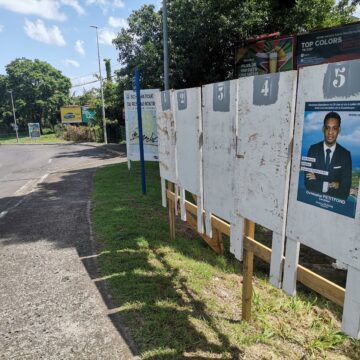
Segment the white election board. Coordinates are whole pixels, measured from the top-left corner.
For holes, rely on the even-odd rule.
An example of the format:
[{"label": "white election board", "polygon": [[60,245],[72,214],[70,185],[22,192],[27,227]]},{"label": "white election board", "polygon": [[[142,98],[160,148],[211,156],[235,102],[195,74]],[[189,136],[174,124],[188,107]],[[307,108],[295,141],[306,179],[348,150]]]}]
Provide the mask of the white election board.
[{"label": "white election board", "polygon": [[198,214],[198,230],[203,233],[202,218],[202,143],[200,143],[202,136],[201,98],[201,88],[193,88],[174,91],[174,114],[176,125],[176,145],[177,167],[177,183],[180,189],[181,216],[183,220],[186,220],[185,201],[185,190],[197,196]]},{"label": "white election board", "polygon": [[[236,107],[236,88],[237,80],[233,80],[207,85],[203,87],[203,182],[204,208],[207,213],[212,213],[225,220],[230,221],[232,216],[234,203],[232,185],[233,166],[235,158],[235,129]],[[207,216],[207,223],[206,232],[211,236],[209,216]]]},{"label": "white election board", "polygon": [[[144,159],[148,161],[158,161],[158,139],[156,127],[156,117],[155,94],[160,92],[158,89],[147,89],[140,91],[141,101],[142,119],[144,154]],[[127,156],[129,161],[140,161],[139,140],[137,105],[136,92],[128,90],[124,92],[124,98],[125,116],[126,134]]]},{"label": "white election board", "polygon": [[165,179],[176,184],[177,179],[176,172],[176,151],[175,147],[176,139],[175,131],[176,133],[175,120],[173,115],[174,95],[173,89],[168,91],[164,91],[157,93],[155,97],[156,101],[157,117],[157,132],[159,140],[159,156],[160,174],[161,178]]},{"label": "white election board", "polygon": [[239,79],[238,94],[238,114],[236,150],[236,163],[234,167],[235,214],[273,230],[273,245],[272,268],[270,272],[270,281],[278,287],[281,277],[281,265],[284,244],[288,189],[290,173],[291,148],[292,144],[297,74],[295,71],[284,72],[243,78]]},{"label": "white election board", "polygon": [[[299,252],[299,243],[304,244],[349,265],[343,320],[343,330],[353,336],[360,337],[360,298],[358,288],[360,281],[360,216],[359,193],[360,148],[360,60],[321,65],[300,69],[296,113],[288,218],[286,232],[287,238],[286,257],[283,289],[288,293],[294,294],[296,283],[296,270]],[[336,148],[326,166],[325,150],[323,146],[324,136],[329,144],[336,142]],[[341,132],[338,126],[337,116],[341,117]],[[324,130],[324,120],[328,117],[327,123]],[[350,285],[357,281],[356,288]]]}]

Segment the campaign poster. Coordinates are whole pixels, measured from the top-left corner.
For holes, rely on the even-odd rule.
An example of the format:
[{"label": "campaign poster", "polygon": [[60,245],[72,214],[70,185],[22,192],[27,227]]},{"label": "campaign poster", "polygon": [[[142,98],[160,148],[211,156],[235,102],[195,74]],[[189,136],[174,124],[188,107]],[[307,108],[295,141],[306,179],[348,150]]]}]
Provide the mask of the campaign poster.
[{"label": "campaign poster", "polygon": [[304,121],[301,152],[301,159],[297,200],[351,218],[355,217],[359,189],[360,169],[360,101],[341,101],[337,102],[305,102]]},{"label": "campaign poster", "polygon": [[[158,89],[148,89],[144,90],[141,90],[140,94],[141,98],[142,122],[144,153],[145,160],[151,160],[158,161],[158,142],[156,118],[155,93],[159,91]],[[138,118],[136,93],[130,90],[124,92],[125,119],[127,146],[127,156],[129,160],[133,160],[135,161],[140,160],[139,139]]]},{"label": "campaign poster", "polygon": [[297,48],[296,53],[297,68],[305,66],[359,59],[360,57],[360,23],[356,23],[341,27],[317,31],[297,36]]},{"label": "campaign poster", "polygon": [[243,47],[236,49],[235,58],[236,73],[237,77],[252,76],[284,71],[288,71],[293,69],[293,57],[294,41],[293,37],[288,37],[271,40],[261,40]]}]

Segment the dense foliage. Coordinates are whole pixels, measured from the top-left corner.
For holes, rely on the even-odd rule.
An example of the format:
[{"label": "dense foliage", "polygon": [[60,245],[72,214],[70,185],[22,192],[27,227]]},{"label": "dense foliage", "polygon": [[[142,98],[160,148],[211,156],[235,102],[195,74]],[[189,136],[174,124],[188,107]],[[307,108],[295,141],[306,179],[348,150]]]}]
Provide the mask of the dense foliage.
[{"label": "dense foliage", "polygon": [[[338,25],[354,21],[353,14],[355,10],[355,4],[359,1],[341,0],[298,0],[294,1],[274,0],[229,0],[225,1],[211,0],[168,0],[168,14],[170,69],[170,86],[176,88],[198,86],[205,83],[231,78],[233,73],[234,55],[234,47],[247,38],[266,33],[278,31],[282,34],[298,33],[316,28],[320,28]],[[163,77],[162,10],[157,11],[153,5],[145,5],[128,16],[129,27],[121,31],[113,42],[119,52],[119,60],[123,68],[119,73],[123,88],[130,88],[130,80],[136,66],[140,67],[142,76],[142,87],[162,87]]]},{"label": "dense foliage", "polygon": [[68,102],[68,96],[71,85],[70,79],[62,75],[60,71],[54,68],[46,62],[38,60],[31,60],[24,58],[17,58],[6,66],[6,75],[0,76],[0,122],[7,125],[13,122],[13,118],[10,94],[6,91],[13,90],[14,104],[16,111],[16,117],[20,126],[23,126],[30,122],[40,122],[43,127],[51,127],[59,120],[59,107]]}]

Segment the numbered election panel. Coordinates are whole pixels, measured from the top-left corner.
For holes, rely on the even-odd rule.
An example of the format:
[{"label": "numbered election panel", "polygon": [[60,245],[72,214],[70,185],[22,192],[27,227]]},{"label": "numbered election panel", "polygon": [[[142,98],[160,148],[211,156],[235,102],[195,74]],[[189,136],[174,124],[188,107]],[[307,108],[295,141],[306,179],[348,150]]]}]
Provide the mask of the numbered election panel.
[{"label": "numbered election panel", "polygon": [[232,183],[232,179],[235,156],[235,129],[236,107],[236,90],[237,80],[233,80],[207,85],[203,87],[203,177],[204,209],[208,212],[212,213],[227,221],[231,220],[234,205]]},{"label": "numbered election panel", "polygon": [[177,177],[176,172],[176,129],[173,109],[174,103],[174,90],[158,92],[155,96],[157,119],[157,130],[159,146],[159,157],[160,177],[176,184]]},{"label": "numbered election panel", "polygon": [[[296,113],[296,118],[287,228],[286,234],[289,238],[315,249],[355,268],[360,269],[360,216],[359,195],[360,153],[360,60],[321,65],[300,69]],[[325,155],[328,145],[332,150],[328,163]]]},{"label": "numbered election panel", "polygon": [[289,72],[276,73],[243,78],[239,79],[238,94],[238,110],[236,146],[236,164],[234,168],[235,212],[241,216],[259,224],[280,234],[284,234],[287,204],[287,196],[290,173],[291,150],[293,133],[296,87],[297,75],[296,71],[287,71]]},{"label": "numbered election panel", "polygon": [[328,64],[300,69],[296,112],[293,155],[287,225],[286,230],[287,239],[283,288],[288,294],[294,294],[296,290],[296,273],[300,243],[308,246],[334,258],[347,265],[348,269],[342,324],[343,331],[353,337],[360,338],[360,218],[359,194],[360,155],[360,60]]},{"label": "numbered election panel", "polygon": [[178,185],[190,192],[198,196],[202,196],[202,179],[201,175],[202,147],[201,141],[202,133],[201,100],[201,88],[193,88],[174,91],[174,114],[176,125],[176,144]]}]

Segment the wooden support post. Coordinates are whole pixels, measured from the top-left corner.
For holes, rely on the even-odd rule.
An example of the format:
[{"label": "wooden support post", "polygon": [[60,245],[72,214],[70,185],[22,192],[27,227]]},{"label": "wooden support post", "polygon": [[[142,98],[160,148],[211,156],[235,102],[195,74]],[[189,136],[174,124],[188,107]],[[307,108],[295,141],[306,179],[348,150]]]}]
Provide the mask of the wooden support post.
[{"label": "wooden support post", "polygon": [[213,239],[215,243],[216,243],[218,248],[220,252],[218,253],[223,254],[224,246],[223,247],[222,233],[218,229],[214,229],[213,232]]},{"label": "wooden support post", "polygon": [[[251,320],[251,311],[252,293],[253,289],[252,288],[253,266],[254,253],[245,246],[244,245],[243,268],[243,280],[242,303],[242,319],[247,322]],[[244,230],[245,237],[249,237],[254,238],[255,232],[255,223],[245,219],[245,232]]]},{"label": "wooden support post", "polygon": [[[173,241],[175,240],[175,201],[171,199],[168,199],[168,210],[169,218],[170,236],[170,240]],[[173,185],[172,183],[168,181],[167,184],[168,190],[172,192],[173,191]]]}]

